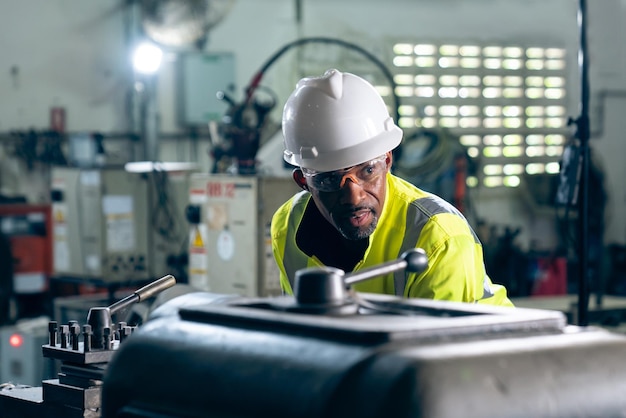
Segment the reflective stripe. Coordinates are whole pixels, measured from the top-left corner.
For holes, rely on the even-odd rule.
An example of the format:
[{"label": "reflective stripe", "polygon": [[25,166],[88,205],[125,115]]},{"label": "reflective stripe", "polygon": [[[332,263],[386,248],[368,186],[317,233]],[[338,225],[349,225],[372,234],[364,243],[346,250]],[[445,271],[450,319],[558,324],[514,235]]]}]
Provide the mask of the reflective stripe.
[{"label": "reflective stripe", "polygon": [[[415,200],[413,204],[417,205],[423,213],[427,215],[429,218],[439,214],[448,213],[454,214],[460,217],[464,220],[466,220],[463,214],[451,204],[443,199],[431,196]],[[468,227],[472,234],[476,243],[480,244],[479,238],[468,224]]]},{"label": "reflective stripe", "polygon": [[[451,213],[461,217],[465,220],[463,214],[447,201],[433,196],[429,196],[412,201],[407,209],[406,220],[405,235],[398,254],[398,258],[406,251],[416,247],[420,235],[425,225],[433,216],[446,213]],[[407,277],[406,271],[398,271],[394,273],[394,288],[396,296],[403,296],[405,292]],[[485,276],[483,283],[483,299],[494,296],[491,290],[489,277]],[[472,228],[468,226],[476,243],[480,244],[479,240]]]},{"label": "reflective stripe", "polygon": [[308,256],[304,253],[295,245],[296,241],[296,233],[300,222],[307,205],[308,200],[307,197],[311,195],[306,191],[301,191],[293,199],[287,226],[286,243],[293,243],[294,245],[285,244],[284,257],[284,265],[288,280],[293,291],[296,271],[308,266]]},{"label": "reflective stripe", "polygon": [[482,299],[486,299],[495,296],[495,293],[492,292],[490,284],[490,280],[488,276],[486,274],[483,281],[483,287],[484,291]]},{"label": "reflective stripe", "polygon": [[[418,202],[425,199],[420,199],[412,202],[408,207],[406,217],[405,235],[399,250],[398,257],[406,251],[415,247],[424,226],[429,220],[428,214],[422,210]],[[394,272],[394,289],[397,296],[404,296],[407,279],[407,273],[403,270]]]},{"label": "reflective stripe", "polygon": [[[444,200],[438,200],[432,197],[419,199],[413,202],[421,211],[429,217],[444,213],[453,213],[459,216],[465,220],[464,215],[448,202]],[[483,280],[483,295],[481,299],[491,298],[495,295],[492,290],[490,285],[491,281],[486,274]],[[481,245],[480,241],[477,235],[468,223],[468,227],[474,238],[476,244]],[[419,232],[420,232],[426,222],[424,222],[419,225]]]}]

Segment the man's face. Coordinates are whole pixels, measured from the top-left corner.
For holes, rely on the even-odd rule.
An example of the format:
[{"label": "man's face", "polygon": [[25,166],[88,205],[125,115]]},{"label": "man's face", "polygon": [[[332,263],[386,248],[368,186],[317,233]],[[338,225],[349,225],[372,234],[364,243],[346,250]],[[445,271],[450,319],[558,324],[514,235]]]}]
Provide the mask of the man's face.
[{"label": "man's face", "polygon": [[389,171],[392,161],[392,154],[389,152],[381,157],[348,169],[312,175],[305,173],[306,184],[318,209],[324,217],[330,223],[347,239],[354,240],[366,238],[372,234],[376,227],[385,202],[386,190],[386,175]]}]

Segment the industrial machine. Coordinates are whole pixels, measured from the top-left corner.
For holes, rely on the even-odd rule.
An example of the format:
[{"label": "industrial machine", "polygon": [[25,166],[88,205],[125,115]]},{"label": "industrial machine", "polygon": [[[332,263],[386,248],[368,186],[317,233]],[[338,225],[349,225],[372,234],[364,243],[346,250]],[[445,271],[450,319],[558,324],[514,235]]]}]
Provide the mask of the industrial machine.
[{"label": "industrial machine", "polygon": [[144,215],[149,213],[148,204],[148,185],[139,176],[126,173],[123,168],[99,169],[95,170],[65,167],[55,167],[52,171],[52,191],[54,236],[53,247],[55,275],[85,278],[106,278],[112,281],[124,281],[130,279],[148,279],[148,240],[149,218]]},{"label": "industrial machine", "polygon": [[[107,307],[94,307],[89,310],[86,323],[82,325],[76,320],[72,320],[65,324],[60,324],[56,321],[49,321],[44,337],[44,341],[37,347],[44,361],[59,362],[58,375],[41,381],[41,386],[32,386],[22,380],[0,382],[0,413],[3,418],[84,417],[100,417],[101,393],[104,373],[110,360],[120,345],[132,334],[136,327],[123,321],[114,322],[118,318],[124,318],[124,313],[131,305],[148,300],[160,292],[173,286],[177,282],[173,276],[167,275],[147,285]],[[28,364],[24,360],[24,345],[27,341],[22,339],[22,335],[12,329],[9,340],[12,351],[2,353],[2,367],[8,366],[13,370],[23,366],[33,369],[42,363]],[[32,352],[35,348],[35,344],[29,343],[28,347]],[[22,356],[14,355],[21,351]],[[0,336],[6,336],[3,331]]]},{"label": "industrial machine", "polygon": [[53,272],[56,277],[107,283],[135,282],[154,279],[164,272],[170,272],[179,261],[178,257],[186,251],[187,236],[184,213],[192,167],[179,163],[129,162],[125,167],[106,167],[95,169],[68,167],[55,167],[52,171],[52,214],[54,235],[53,244]]},{"label": "industrial machine", "polygon": [[[294,297],[260,298],[233,298],[201,303],[192,293],[188,303],[175,299],[154,310],[150,321],[135,333],[113,358],[105,377],[102,395],[103,417],[242,417],[249,416],[322,417],[349,416],[372,417],[524,417],[619,416],[625,409],[626,367],[621,360],[626,344],[626,338],[597,329],[568,326],[560,312],[495,307],[428,300],[407,300],[389,296],[357,294],[349,288],[354,283],[403,268],[420,272],[428,262],[423,252],[416,250],[405,253],[401,259],[349,275],[332,268],[312,268],[299,271],[295,278]],[[161,367],[165,358],[169,367]]]},{"label": "industrial machine", "polygon": [[56,373],[56,367],[54,360],[42,357],[40,348],[49,340],[44,316],[36,318],[23,319],[12,325],[8,325],[0,328],[0,383],[11,382],[18,384],[36,386],[43,380],[53,378]]},{"label": "industrial machine", "polygon": [[201,290],[224,294],[238,294],[244,296],[267,296],[280,294],[279,272],[272,254],[270,238],[270,224],[272,216],[279,206],[300,190],[291,177],[239,176],[200,173],[191,175],[189,205],[186,213],[191,226],[191,235],[189,241],[189,284]]},{"label": "industrial machine", "polygon": [[[0,325],[11,322],[19,317],[43,314],[41,306],[41,295],[48,290],[50,277],[52,273],[52,242],[51,209],[50,205],[38,205],[22,203],[0,204],[0,234],[7,239],[10,253],[10,260],[2,260],[2,264],[7,263],[0,274],[0,282],[10,270],[12,278],[11,283],[0,283],[0,293]],[[3,299],[11,297],[17,302],[17,309],[13,315],[9,315],[3,307]],[[11,319],[6,316],[16,316]]]},{"label": "industrial machine", "polygon": [[[17,388],[0,391],[0,408],[5,418],[55,417],[162,418],[275,416],[280,417],[562,417],[618,417],[626,410],[626,366],[622,360],[626,347],[626,337],[597,328],[569,326],[561,312],[519,308],[510,308],[355,293],[350,287],[355,283],[398,270],[421,271],[428,263],[424,252],[416,248],[403,254],[400,259],[351,274],[332,268],[309,268],[297,271],[293,296],[251,298],[192,291],[154,305],[149,320],[131,333],[123,330],[121,340],[109,338],[113,333],[109,313],[132,302],[125,299],[107,308],[94,309],[82,331],[90,336],[87,352],[77,337],[80,328],[75,324],[61,326],[51,323],[49,344],[43,346],[43,354],[58,356],[64,363],[58,382],[45,382],[42,388]],[[63,370],[76,372],[74,376],[63,375]]]}]

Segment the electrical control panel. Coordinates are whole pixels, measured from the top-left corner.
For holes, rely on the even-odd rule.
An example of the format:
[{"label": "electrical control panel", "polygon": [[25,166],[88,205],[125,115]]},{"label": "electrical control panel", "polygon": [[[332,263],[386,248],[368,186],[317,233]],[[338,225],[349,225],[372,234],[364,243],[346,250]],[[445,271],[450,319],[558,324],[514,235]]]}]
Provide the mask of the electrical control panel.
[{"label": "electrical control panel", "polygon": [[58,167],[52,170],[53,254],[54,275],[101,279],[108,281],[144,280],[149,278],[148,265],[149,261],[148,236],[149,221],[148,194],[148,183],[138,175],[128,173],[122,168],[86,169]]},{"label": "electrical control panel", "polygon": [[190,209],[197,211],[197,223],[192,223],[189,241],[189,283],[198,289],[225,294],[237,294],[245,296],[266,296],[280,294],[279,271],[272,254],[270,236],[270,224],[272,216],[279,206],[300,190],[291,177],[235,176],[225,175],[195,174],[191,176],[190,191]]},{"label": "electrical control panel", "polygon": [[188,192],[189,170],[156,169],[149,163],[151,167],[130,170],[120,167],[85,169],[69,167],[56,167],[52,171],[53,271],[54,276],[115,282],[144,281],[167,274],[171,265],[185,248],[187,231],[183,212]]},{"label": "electrical control panel", "polygon": [[48,289],[48,281],[52,269],[51,252],[52,241],[51,232],[50,205],[14,204],[0,205],[0,230],[9,240],[13,262],[13,291],[17,294],[25,294],[42,293]]}]

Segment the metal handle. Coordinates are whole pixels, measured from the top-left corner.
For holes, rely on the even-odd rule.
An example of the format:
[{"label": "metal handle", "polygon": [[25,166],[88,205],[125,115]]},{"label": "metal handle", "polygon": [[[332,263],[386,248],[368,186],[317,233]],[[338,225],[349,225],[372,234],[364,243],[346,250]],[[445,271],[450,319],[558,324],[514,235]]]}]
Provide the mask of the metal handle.
[{"label": "metal handle", "polygon": [[95,339],[90,343],[94,349],[98,349],[107,348],[107,338],[104,337],[104,329],[112,329],[112,314],[125,308],[133,303],[142,301],[172,286],[176,283],[175,277],[171,275],[167,275],[139,289],[132,294],[114,303],[108,307],[94,307],[89,310],[86,324],[90,325]]},{"label": "metal handle", "polygon": [[420,272],[425,270],[429,264],[425,251],[419,248],[413,248],[403,253],[399,259],[391,261],[356,272],[347,274],[342,270],[330,267],[314,267],[297,270],[295,277],[294,296],[299,305],[342,305],[348,300],[346,289],[353,284],[393,272],[404,269],[410,272]]},{"label": "metal handle", "polygon": [[124,308],[133,303],[142,301],[149,298],[154,295],[176,284],[176,280],[174,276],[170,275],[167,275],[137,290],[132,294],[112,304],[108,308],[111,313],[112,314]]},{"label": "metal handle", "polygon": [[420,272],[426,269],[428,265],[428,260],[425,251],[420,248],[415,248],[407,251],[402,254],[399,259],[391,261],[363,270],[345,275],[344,278],[344,283],[349,286],[350,285],[376,277],[404,269],[410,272]]}]

